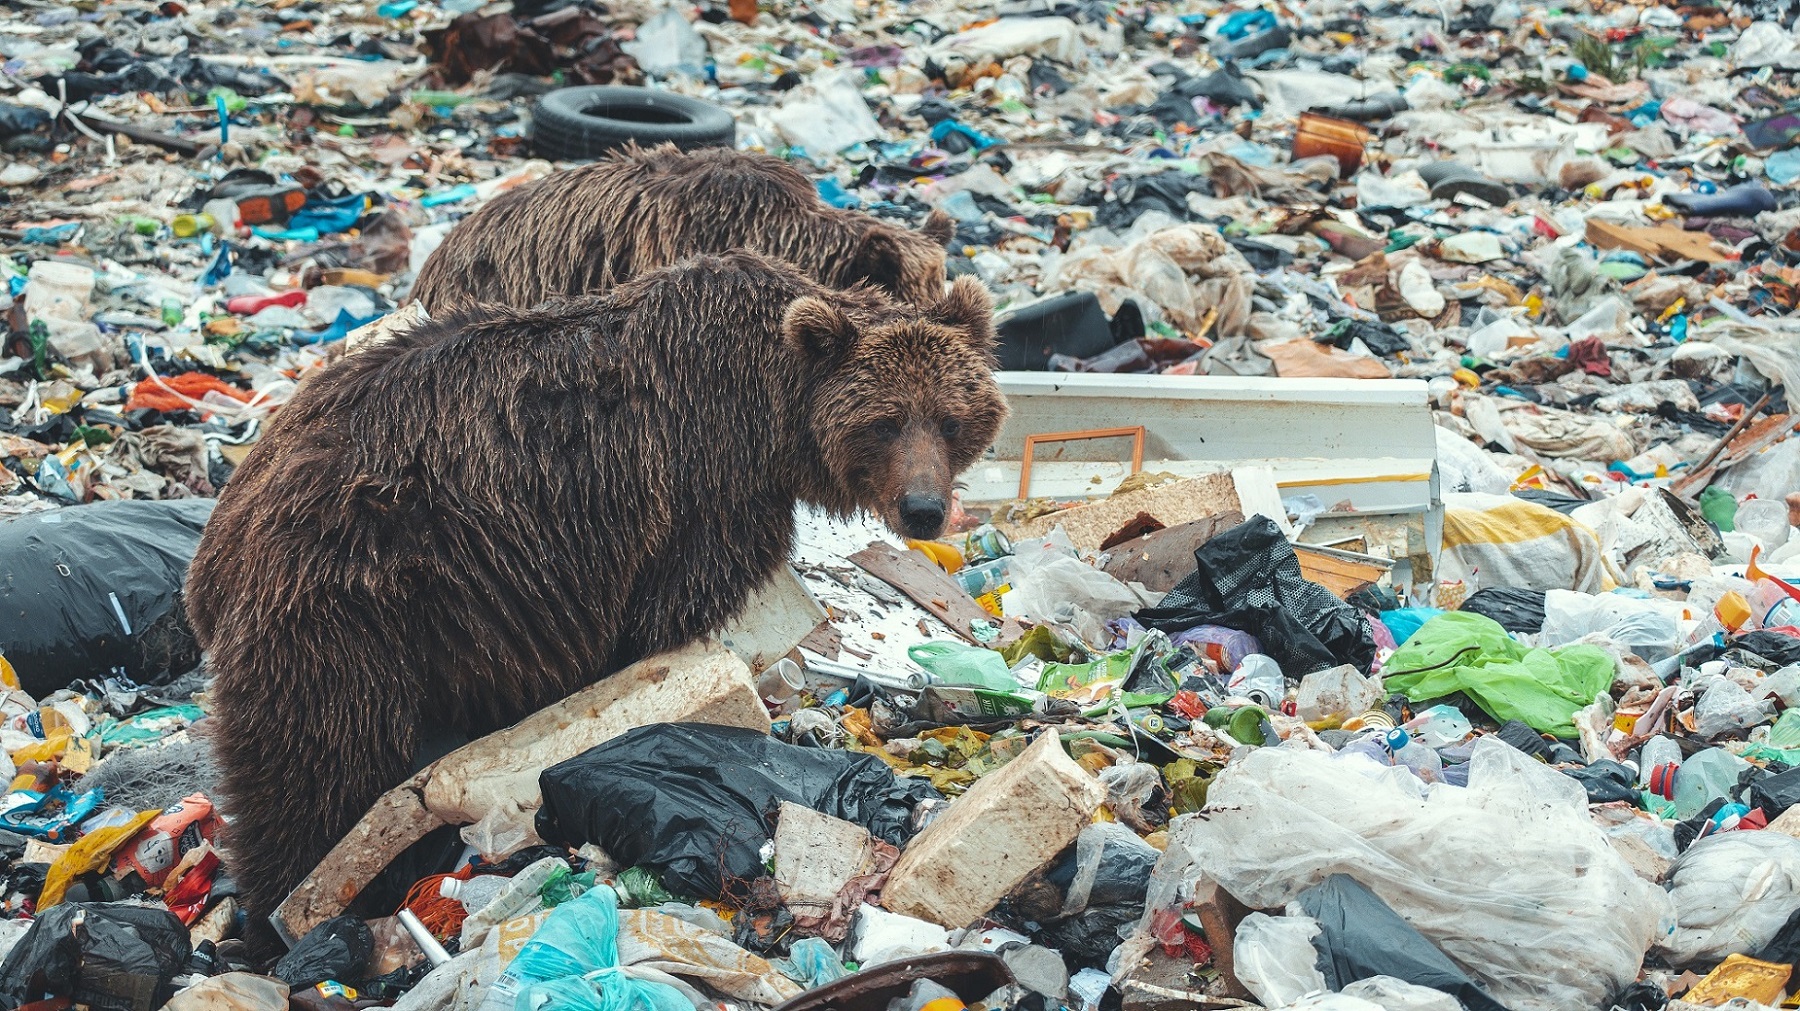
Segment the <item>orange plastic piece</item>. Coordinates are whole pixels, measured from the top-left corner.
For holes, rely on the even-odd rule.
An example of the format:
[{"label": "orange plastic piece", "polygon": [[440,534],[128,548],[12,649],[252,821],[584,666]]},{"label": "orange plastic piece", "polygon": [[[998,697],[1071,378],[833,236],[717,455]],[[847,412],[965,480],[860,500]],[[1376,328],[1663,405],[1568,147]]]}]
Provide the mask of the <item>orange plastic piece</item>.
[{"label": "orange plastic piece", "polygon": [[194,409],[183,397],[198,401],[210,392],[216,392],[244,403],[251,399],[249,394],[206,373],[192,372],[178,375],[140,381],[125,406],[125,410],[151,409],[165,412]]}]

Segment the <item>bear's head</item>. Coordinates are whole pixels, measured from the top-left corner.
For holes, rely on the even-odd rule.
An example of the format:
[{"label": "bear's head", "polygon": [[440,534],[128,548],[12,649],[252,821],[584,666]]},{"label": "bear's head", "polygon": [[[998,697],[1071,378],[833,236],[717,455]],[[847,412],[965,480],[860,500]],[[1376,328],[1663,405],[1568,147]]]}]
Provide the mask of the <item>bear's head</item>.
[{"label": "bear's head", "polygon": [[917,232],[885,222],[873,222],[859,239],[843,269],[838,287],[847,287],[859,282],[865,282],[903,301],[922,306],[937,302],[944,295],[946,276],[946,244],[954,233],[954,222],[946,213],[934,209]]},{"label": "bear's head", "polygon": [[942,534],[949,513],[953,480],[991,446],[1008,411],[994,375],[994,334],[990,296],[978,280],[963,276],[950,287],[949,293],[922,305],[807,296],[790,303],[783,320],[784,338],[802,355],[819,364],[825,377],[813,388],[807,421],[818,447],[825,486],[808,497],[841,513],[864,508],[881,517],[897,534],[930,540]]}]

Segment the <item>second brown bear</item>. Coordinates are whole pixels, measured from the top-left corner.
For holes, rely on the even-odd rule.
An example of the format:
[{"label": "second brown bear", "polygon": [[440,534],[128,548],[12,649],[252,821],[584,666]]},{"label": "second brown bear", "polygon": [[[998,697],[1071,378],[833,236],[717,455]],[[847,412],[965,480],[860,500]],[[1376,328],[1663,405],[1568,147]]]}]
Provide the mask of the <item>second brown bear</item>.
[{"label": "second brown bear", "polygon": [[410,774],[426,726],[486,735],[641,658],[705,636],[731,618],[788,557],[797,500],[842,513],[868,508],[907,537],[937,537],[945,521],[952,480],[990,445],[1007,411],[992,373],[991,304],[981,284],[962,278],[931,307],[905,306],[869,290],[831,291],[784,263],[741,252],[656,270],[601,297],[558,300],[530,310],[490,306],[450,313],[320,370],[303,382],[223,492],[189,572],[187,599],[193,625],[213,668],[214,745],[229,823],[223,848],[250,914],[264,918],[380,795]]},{"label": "second brown bear", "polygon": [[747,249],[789,261],[826,287],[845,288],[864,281],[902,300],[923,305],[942,298],[945,281],[945,245],[952,233],[952,219],[934,210],[920,231],[909,231],[868,214],[827,206],[803,174],[771,156],[715,148],[683,152],[667,144],[647,149],[630,145],[592,164],[556,173],[498,196],[456,225],[421,268],[410,295],[434,315],[455,305],[481,301],[526,308],[553,296],[599,294],[640,274],[694,255]]}]

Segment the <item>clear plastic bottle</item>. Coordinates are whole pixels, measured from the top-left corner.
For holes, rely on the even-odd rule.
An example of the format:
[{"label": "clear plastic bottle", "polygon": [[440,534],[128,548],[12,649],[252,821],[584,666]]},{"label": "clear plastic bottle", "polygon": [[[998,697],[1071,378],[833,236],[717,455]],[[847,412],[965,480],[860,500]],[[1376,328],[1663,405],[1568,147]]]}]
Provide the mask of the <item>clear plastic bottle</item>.
[{"label": "clear plastic bottle", "polygon": [[1745,761],[1720,748],[1712,748],[1694,755],[1681,765],[1675,776],[1674,802],[1678,819],[1685,820],[1697,814],[1715,799],[1724,798],[1729,802],[1734,800],[1739,777],[1750,766]]},{"label": "clear plastic bottle", "polygon": [[508,886],[486,906],[465,919],[460,939],[462,950],[469,950],[479,945],[491,929],[512,919],[531,914],[545,907],[540,890],[559,870],[566,874],[570,869],[568,863],[559,857],[550,856],[530,864],[510,879],[502,879]]},{"label": "clear plastic bottle", "polygon": [[1657,768],[1667,766],[1678,768],[1682,760],[1680,748],[1674,739],[1667,736],[1659,735],[1648,739],[1640,749],[1638,761],[1638,786],[1642,789],[1652,789],[1652,778]]},{"label": "clear plastic bottle", "polygon": [[469,914],[483,909],[506,889],[512,879],[499,875],[477,875],[468,879],[444,878],[440,884],[440,896],[458,900]]},{"label": "clear plastic bottle", "polygon": [[1421,742],[1413,739],[1405,730],[1397,728],[1387,734],[1386,743],[1392,755],[1392,764],[1409,768],[1420,780],[1429,783],[1442,781],[1442,760],[1435,750]]},{"label": "clear plastic bottle", "polygon": [[1403,729],[1417,742],[1435,750],[1463,741],[1472,733],[1472,725],[1459,709],[1450,705],[1439,705],[1426,710],[1404,725]]}]

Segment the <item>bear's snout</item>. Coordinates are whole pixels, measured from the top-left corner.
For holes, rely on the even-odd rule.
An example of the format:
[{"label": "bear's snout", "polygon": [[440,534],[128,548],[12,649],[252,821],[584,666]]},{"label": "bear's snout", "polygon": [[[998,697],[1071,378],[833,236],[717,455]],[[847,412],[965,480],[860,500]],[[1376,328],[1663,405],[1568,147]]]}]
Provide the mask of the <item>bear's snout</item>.
[{"label": "bear's snout", "polygon": [[904,532],[915,539],[924,540],[934,539],[941,534],[947,515],[948,506],[944,496],[933,493],[924,494],[910,493],[902,497],[899,504],[899,513],[902,524],[905,528]]}]

